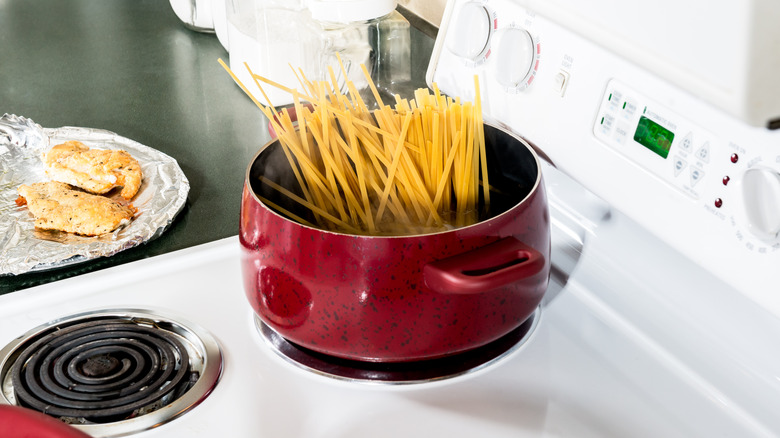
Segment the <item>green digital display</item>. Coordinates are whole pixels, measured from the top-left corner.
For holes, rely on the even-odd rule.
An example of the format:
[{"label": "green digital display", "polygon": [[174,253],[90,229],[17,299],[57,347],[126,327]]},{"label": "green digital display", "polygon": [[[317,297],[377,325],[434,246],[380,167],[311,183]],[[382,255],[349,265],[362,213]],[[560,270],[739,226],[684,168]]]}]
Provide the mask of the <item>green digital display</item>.
[{"label": "green digital display", "polygon": [[657,154],[666,160],[669,153],[672,143],[674,137],[674,133],[648,118],[644,116],[641,116],[636,130],[634,134],[634,140]]}]

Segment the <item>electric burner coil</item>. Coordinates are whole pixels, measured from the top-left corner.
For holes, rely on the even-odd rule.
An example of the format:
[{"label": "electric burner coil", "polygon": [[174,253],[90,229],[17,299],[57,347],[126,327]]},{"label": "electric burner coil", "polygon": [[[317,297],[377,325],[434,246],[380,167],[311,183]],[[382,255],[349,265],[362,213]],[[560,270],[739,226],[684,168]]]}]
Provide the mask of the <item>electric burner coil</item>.
[{"label": "electric burner coil", "polygon": [[[218,381],[222,367],[222,355],[218,344],[207,332],[189,323],[184,323],[144,311],[96,311],[48,323],[30,331],[0,351],[0,402],[27,407],[60,419],[97,436],[119,435],[147,429],[168,421],[195,406],[209,394]],[[160,409],[169,406],[174,409]]]}]

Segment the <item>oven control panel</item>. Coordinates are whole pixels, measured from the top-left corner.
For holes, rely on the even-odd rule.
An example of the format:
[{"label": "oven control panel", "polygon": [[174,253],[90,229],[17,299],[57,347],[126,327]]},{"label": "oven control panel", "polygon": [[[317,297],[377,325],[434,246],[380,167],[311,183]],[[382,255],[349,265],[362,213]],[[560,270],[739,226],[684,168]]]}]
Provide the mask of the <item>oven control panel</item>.
[{"label": "oven control panel", "polygon": [[780,156],[780,150],[770,151],[764,155],[755,155],[757,151],[732,141],[727,141],[623,83],[612,78],[607,84],[593,127],[594,136],[646,172],[700,203],[706,211],[731,225],[734,239],[744,245],[744,249],[762,255],[769,254],[780,249]]},{"label": "oven control panel", "polygon": [[593,127],[595,137],[671,186],[694,199],[699,199],[706,195],[704,182],[716,178],[720,167],[712,155],[717,146],[717,138],[704,128],[697,126],[617,80],[610,80],[604,93]]},{"label": "oven control panel", "polygon": [[[525,0],[448,0],[427,74],[428,85],[435,83],[443,93],[471,100],[476,95],[474,77],[478,77],[484,117],[524,137],[540,151],[540,155],[587,189],[738,290],[780,315],[780,293],[775,292],[780,281],[780,174],[780,131],[750,126],[710,104],[684,88],[663,79],[596,43],[585,33],[574,33],[566,23],[556,23],[530,8],[535,3]],[[472,49],[466,50],[470,35],[480,36]]]}]

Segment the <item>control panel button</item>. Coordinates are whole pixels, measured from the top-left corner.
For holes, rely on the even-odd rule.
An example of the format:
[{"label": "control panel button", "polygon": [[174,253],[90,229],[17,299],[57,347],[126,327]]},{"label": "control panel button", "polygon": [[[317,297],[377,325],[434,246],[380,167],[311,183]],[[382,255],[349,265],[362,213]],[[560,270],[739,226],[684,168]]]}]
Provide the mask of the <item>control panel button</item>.
[{"label": "control panel button", "polygon": [[687,167],[687,162],[681,158],[679,157],[675,157],[674,162],[674,175],[675,177],[679,176],[682,171]]},{"label": "control panel button", "polygon": [[616,109],[618,107],[619,103],[623,101],[622,98],[622,94],[621,92],[617,90],[612,90],[614,91],[610,92],[607,98],[607,101],[610,106]]},{"label": "control panel button", "polygon": [[448,32],[448,49],[457,56],[471,60],[476,60],[482,56],[487,50],[490,38],[491,26],[491,20],[490,15],[486,8],[480,4],[474,2],[470,2],[463,5],[458,14],[451,32]]},{"label": "control panel button", "polygon": [[523,83],[533,67],[534,57],[534,42],[529,33],[523,29],[511,28],[499,30],[496,36],[496,78],[500,84],[506,87],[514,88]]},{"label": "control panel button", "polygon": [[602,125],[605,129],[610,130],[611,130],[615,120],[614,116],[610,114],[605,114],[602,118]]},{"label": "control panel button", "polygon": [[709,142],[705,142],[698,150],[696,153],[696,157],[700,160],[706,163],[710,162],[709,161],[710,153],[709,146]]},{"label": "control panel button", "polygon": [[553,87],[554,91],[558,93],[562,97],[564,94],[569,80],[569,76],[568,72],[561,70],[554,76],[553,81]]},{"label": "control panel button", "polygon": [[516,88],[525,82],[531,72],[535,59],[535,45],[532,37],[526,30],[517,28],[508,28],[499,30],[496,34],[495,76],[498,82],[503,86],[509,88]]},{"label": "control panel button", "polygon": [[746,170],[742,178],[742,194],[745,212],[750,231],[762,240],[769,241],[776,239],[780,230],[780,181],[780,173],[770,168],[758,167]]},{"label": "control panel button", "polygon": [[693,133],[689,132],[683,139],[681,143],[680,142],[680,147],[683,151],[690,152],[692,149],[693,137]]},{"label": "control panel button", "polygon": [[622,108],[624,114],[627,119],[629,119],[633,118],[635,111],[636,113],[637,108],[636,104],[633,102],[628,100],[623,103]]},{"label": "control panel button", "polygon": [[614,138],[616,142],[623,146],[630,137],[632,133],[631,127],[627,122],[619,121],[616,126],[615,131]]},{"label": "control panel button", "polygon": [[704,171],[698,168],[692,168],[690,173],[690,177],[691,187],[693,187],[704,177],[705,173]]}]

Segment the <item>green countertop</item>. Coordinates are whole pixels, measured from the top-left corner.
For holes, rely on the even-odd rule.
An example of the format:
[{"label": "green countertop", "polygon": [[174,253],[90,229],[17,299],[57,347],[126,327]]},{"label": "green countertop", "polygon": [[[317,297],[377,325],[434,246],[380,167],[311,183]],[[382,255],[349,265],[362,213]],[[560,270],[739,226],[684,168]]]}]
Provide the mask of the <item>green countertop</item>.
[{"label": "green countertop", "polygon": [[[35,286],[228,237],[238,233],[240,198],[246,167],[259,148],[268,141],[267,120],[235,84],[216,60],[229,57],[214,35],[195,32],[184,27],[165,0],[0,0],[0,112],[27,117],[44,127],[78,126],[108,130],[163,152],[176,159],[192,185],[184,209],[161,237],[112,256],[50,271],[0,277],[0,294]],[[424,76],[433,43],[431,38],[412,28],[413,87],[425,87]]]}]

